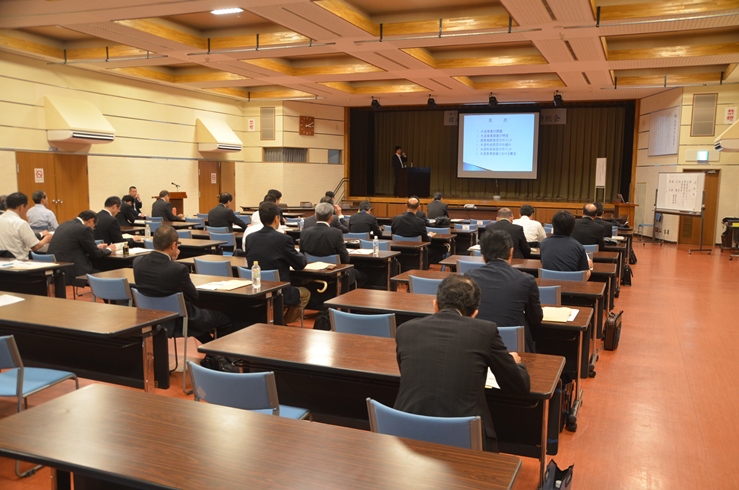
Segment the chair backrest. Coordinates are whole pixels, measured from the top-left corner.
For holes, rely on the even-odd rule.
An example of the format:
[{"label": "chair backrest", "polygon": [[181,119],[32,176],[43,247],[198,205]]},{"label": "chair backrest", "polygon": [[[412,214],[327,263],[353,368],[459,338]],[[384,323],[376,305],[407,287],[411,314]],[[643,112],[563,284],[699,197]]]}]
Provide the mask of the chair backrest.
[{"label": "chair backrest", "polygon": [[594,253],[598,251],[598,245],[596,244],[592,244],[594,245],[583,245],[584,249],[585,249],[586,253]]},{"label": "chair backrest", "polygon": [[371,431],[375,432],[424,441],[443,444],[477,450],[482,450],[482,424],[479,416],[459,417],[434,417],[412,414],[393,409],[367,397],[367,405]]},{"label": "chair backrest", "polygon": [[446,227],[426,227],[427,233],[431,233],[432,232],[438,234],[449,234],[450,232],[450,228]]},{"label": "chair backrest", "polygon": [[94,240],[94,241],[96,245],[100,245],[104,243],[104,241],[100,239],[96,239],[98,240]]},{"label": "chair backrest", "polygon": [[439,285],[442,281],[442,279],[434,279],[426,278],[410,275],[409,278],[409,290],[411,293],[424,294],[431,294],[436,295]]},{"label": "chair backrest", "polygon": [[560,284],[555,286],[538,286],[540,298],[540,303],[542,304],[560,306],[561,304],[561,288]]},{"label": "chair backrest", "polygon": [[473,249],[472,252],[471,256],[482,256],[482,254],[481,250],[477,249]]},{"label": "chair backrest", "polygon": [[287,217],[285,220],[286,224],[295,225],[299,225],[301,218],[297,218]]},{"label": "chair backrest", "polygon": [[470,270],[482,267],[486,264],[480,261],[475,261],[457,260],[456,269],[457,273],[463,274]]},{"label": "chair backrest", "polygon": [[197,229],[204,229],[204,218],[198,217],[196,218],[192,217],[188,217],[184,220],[188,223],[193,223],[195,224],[194,228]]},{"label": "chair backrest", "polygon": [[229,233],[228,227],[220,227],[206,226],[206,230],[209,232],[214,233],[212,232],[219,233]]},{"label": "chair backrest", "polygon": [[349,232],[344,234],[344,238],[351,239],[360,239],[369,240],[370,236],[369,232],[359,233],[355,233]]},{"label": "chair backrest", "polygon": [[491,220],[474,220],[474,222],[477,226],[482,227],[486,227],[495,221]]},{"label": "chair backrest", "polygon": [[203,274],[227,277],[233,277],[231,262],[227,260],[211,261],[200,259],[195,256],[194,261],[195,270],[197,274]]},{"label": "chair backrest", "polygon": [[310,254],[305,253],[307,263],[319,262],[323,262],[335,264],[341,264],[339,254],[335,254],[326,256],[314,256]]},{"label": "chair backrest", "polygon": [[333,309],[329,309],[330,321],[332,331],[380,337],[394,338],[396,331],[395,313],[366,315],[349,313]]},{"label": "chair backrest", "polygon": [[190,361],[188,361],[189,368],[195,401],[205,401],[209,403],[248,410],[269,410],[274,415],[279,415],[279,402],[275,380],[273,372],[248,373],[234,373],[218,371],[206,368]]},{"label": "chair backrest", "polygon": [[222,233],[214,232],[209,230],[210,239],[217,241],[223,241],[227,243],[223,247],[235,247],[236,245],[235,238],[235,234],[226,232]]},{"label": "chair backrest", "polygon": [[244,215],[239,215],[239,217],[244,223],[248,225],[251,224],[251,217],[248,215],[242,214]]},{"label": "chair backrest", "polygon": [[[0,369],[23,368],[22,360],[13,335],[8,335],[4,336],[0,336]],[[22,382],[23,378],[19,376],[18,379],[22,392]]]},{"label": "chair backrest", "polygon": [[[360,239],[360,248],[365,249],[373,249],[373,240],[366,240]],[[390,242],[387,240],[378,240],[379,249],[385,251],[390,251]]]},{"label": "chair backrest", "polygon": [[498,331],[508,351],[519,352],[525,352],[525,341],[524,326],[499,326]]},{"label": "chair backrest", "polygon": [[197,214],[198,218],[207,219],[208,219],[209,215],[208,213],[202,213],[198,212]]},{"label": "chair backrest", "polygon": [[191,239],[192,237],[192,231],[188,229],[183,229],[185,230],[176,230],[177,233],[179,238],[184,239]]},{"label": "chair backrest", "polygon": [[163,217],[148,217],[147,216],[146,221],[158,222],[159,223],[163,222]]},{"label": "chair backrest", "polygon": [[421,242],[421,236],[407,237],[399,235],[393,234],[392,235],[392,240],[395,241],[404,241],[417,242]]},{"label": "chair backrest", "polygon": [[144,241],[144,245],[145,249],[152,250],[154,250],[153,240],[149,239],[145,239]]},{"label": "chair backrest", "polygon": [[[279,270],[261,270],[261,280],[279,282]],[[251,269],[244,267],[237,267],[238,274],[240,278],[252,280],[252,276]]]},{"label": "chair backrest", "polygon": [[543,279],[552,279],[570,281],[586,281],[587,275],[586,277],[587,271],[556,271],[540,268],[539,271],[539,277]]},{"label": "chair backrest", "polygon": [[383,231],[388,233],[388,234],[392,235],[392,226],[390,225],[384,225],[384,227],[382,229]]},{"label": "chair backrest", "polygon": [[40,254],[32,251],[30,252],[32,260],[37,261],[44,262],[48,262],[52,263],[56,262],[55,256],[52,254]]},{"label": "chair backrest", "polygon": [[544,223],[546,224],[543,224],[543,228],[546,234],[549,235],[553,233],[553,225],[548,223]]},{"label": "chair backrest", "polygon": [[454,226],[455,230],[459,230],[464,231],[469,230],[473,231],[477,230],[477,225],[476,223],[466,224],[458,223],[454,223]]},{"label": "chair backrest", "polygon": [[617,236],[618,234],[618,226],[614,225],[612,225],[611,230],[612,233],[611,236]]},{"label": "chair backrest", "polygon": [[150,230],[152,234],[160,227],[162,223],[161,220],[157,221],[154,221],[148,220],[144,223],[149,225]]},{"label": "chair backrest", "polygon": [[99,278],[87,273],[87,279],[92,291],[93,298],[93,302],[98,298],[110,301],[128,301],[128,306],[133,306],[133,298],[127,278]]},{"label": "chair backrest", "polygon": [[142,293],[134,287],[130,287],[135,301],[136,308],[150,309],[173,312],[184,318],[187,318],[187,311],[183,293],[179,292],[168,296],[159,297],[149,296]]}]

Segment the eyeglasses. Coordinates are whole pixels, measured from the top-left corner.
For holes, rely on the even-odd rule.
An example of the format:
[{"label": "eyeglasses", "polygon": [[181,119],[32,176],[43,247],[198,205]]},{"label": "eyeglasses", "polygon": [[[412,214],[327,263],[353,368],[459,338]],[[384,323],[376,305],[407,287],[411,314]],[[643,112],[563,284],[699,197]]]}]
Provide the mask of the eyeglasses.
[{"label": "eyeglasses", "polygon": [[182,244],[180,243],[182,242],[178,241],[176,243],[178,247]]}]

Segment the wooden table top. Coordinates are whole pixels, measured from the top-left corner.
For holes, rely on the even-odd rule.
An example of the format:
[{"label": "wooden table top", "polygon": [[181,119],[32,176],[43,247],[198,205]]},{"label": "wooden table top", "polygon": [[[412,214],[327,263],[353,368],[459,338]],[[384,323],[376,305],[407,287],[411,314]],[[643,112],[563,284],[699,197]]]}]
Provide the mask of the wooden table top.
[{"label": "wooden table top", "polygon": [[431,242],[425,242],[403,241],[396,241],[394,240],[389,242],[391,250],[398,249],[398,250],[407,249],[421,249],[429,246]]},{"label": "wooden table top", "polygon": [[[191,231],[193,239],[197,239],[199,240],[206,239],[210,239],[210,233],[206,230],[193,230]],[[244,231],[234,231],[236,240],[239,241],[243,238]]]},{"label": "wooden table top", "polygon": [[226,407],[155,395],[103,385],[91,385],[0,421],[0,454],[46,464],[84,476],[103,477],[113,482],[136,485],[140,488],[223,489],[246,488],[315,489],[328,487],[360,489],[391,488],[511,488],[521,464],[517,457],[427,443],[324,424],[293,420]]},{"label": "wooden table top", "polygon": [[47,331],[62,331],[91,336],[115,336],[138,332],[144,327],[164,322],[176,317],[174,313],[83,301],[75,301],[59,298],[13,293],[6,293],[12,296],[24,298],[24,301],[0,307],[0,324],[8,326],[26,326]]},{"label": "wooden table top", "polygon": [[[374,313],[395,313],[408,316],[425,316],[433,314],[433,303],[434,295],[363,289],[356,289],[326,301],[324,304],[328,307],[357,310]],[[589,307],[578,306],[579,313],[572,322],[556,323],[541,322],[543,327],[570,328],[578,330],[583,330],[587,329],[593,314],[593,309]]]},{"label": "wooden table top", "polygon": [[[340,373],[345,376],[358,376],[397,381],[400,375],[397,363],[395,339],[326,331],[261,324],[256,324],[247,328],[200,346],[199,350],[204,353],[254,361],[259,360],[269,360],[271,364],[294,368],[308,367],[316,372],[329,373]],[[531,380],[530,393],[537,398],[549,398],[555,389],[564,361],[563,357],[528,353],[521,353],[521,357],[527,367]]]},{"label": "wooden table top", "polygon": [[50,263],[39,261],[23,261],[25,265],[17,266],[3,266],[1,265],[17,261],[15,259],[0,258],[0,273],[5,272],[16,274],[29,274],[39,272],[43,272],[51,270],[56,270],[74,265],[73,263],[65,262],[48,262]]},{"label": "wooden table top", "polygon": [[351,260],[360,259],[364,259],[381,261],[385,262],[390,260],[395,257],[399,256],[402,253],[398,251],[391,251],[379,250],[378,255],[368,254],[362,254],[355,252],[356,249],[349,249],[348,251]]}]

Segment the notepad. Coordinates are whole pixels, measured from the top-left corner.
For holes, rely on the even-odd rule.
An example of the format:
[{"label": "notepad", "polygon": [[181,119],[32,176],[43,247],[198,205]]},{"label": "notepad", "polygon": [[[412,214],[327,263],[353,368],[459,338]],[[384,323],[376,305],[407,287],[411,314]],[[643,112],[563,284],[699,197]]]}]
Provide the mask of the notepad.
[{"label": "notepad", "polygon": [[350,255],[370,255],[374,252],[373,251],[372,249],[354,249],[350,251],[349,252]]},{"label": "notepad", "polygon": [[488,370],[485,383],[485,387],[488,388],[500,389],[500,387],[495,376],[490,369],[489,367]]},{"label": "notepad", "polygon": [[543,321],[550,322],[558,322],[563,323],[574,320],[578,314],[579,310],[566,307],[552,307],[546,306],[542,308],[543,310]]},{"label": "notepad", "polygon": [[[143,248],[137,247],[139,248],[129,248],[129,255],[133,255],[149,253],[151,250],[149,249]],[[122,249],[117,249],[114,253],[114,255],[123,255],[123,249],[121,248]]]},{"label": "notepad", "polygon": [[310,263],[305,266],[304,270],[315,271],[328,270],[336,268],[336,264],[329,263],[318,261],[320,262],[316,262]]},{"label": "notepad", "polygon": [[478,244],[476,245],[474,245],[468,248],[468,251],[479,251],[480,249],[480,245]]},{"label": "notepad", "polygon": [[236,289],[242,287],[248,286],[252,284],[252,280],[248,280],[232,279],[234,280],[212,282],[197,286],[196,288],[200,290],[219,290],[228,291]]},{"label": "notepad", "polygon": [[2,294],[4,295],[0,295],[0,307],[24,301],[24,298],[19,297],[6,294]]},{"label": "notepad", "polygon": [[9,262],[4,262],[0,265],[4,268],[11,268],[28,270],[33,269],[47,268],[50,264],[49,262],[29,261],[14,260]]}]

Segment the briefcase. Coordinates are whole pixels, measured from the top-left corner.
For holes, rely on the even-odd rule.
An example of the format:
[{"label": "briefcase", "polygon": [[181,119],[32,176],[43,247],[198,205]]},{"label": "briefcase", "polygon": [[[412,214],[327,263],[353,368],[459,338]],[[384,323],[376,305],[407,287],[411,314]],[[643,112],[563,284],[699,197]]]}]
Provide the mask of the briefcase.
[{"label": "briefcase", "polygon": [[604,329],[605,338],[604,345],[605,350],[611,351],[616,349],[619,343],[622,324],[622,318],[623,310],[618,313],[610,312],[607,318]]}]

